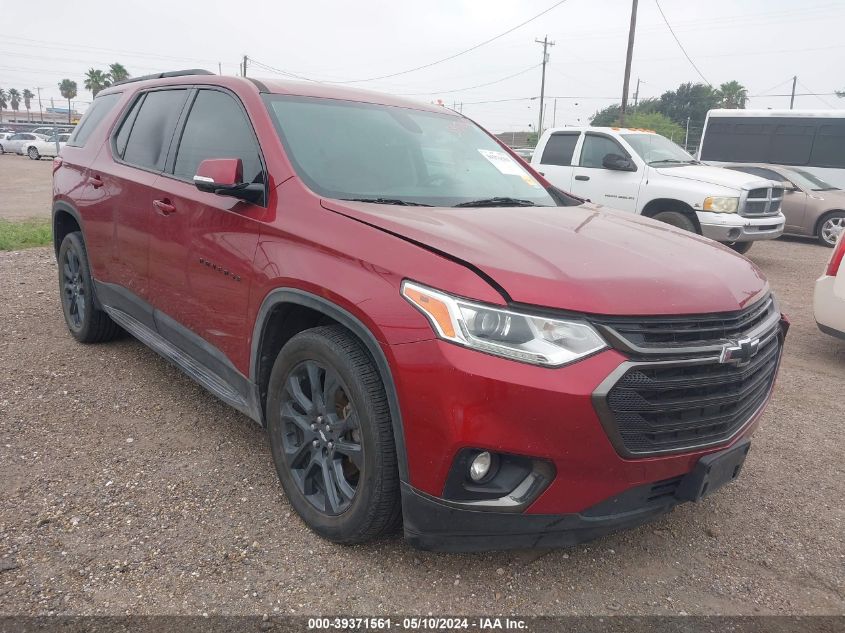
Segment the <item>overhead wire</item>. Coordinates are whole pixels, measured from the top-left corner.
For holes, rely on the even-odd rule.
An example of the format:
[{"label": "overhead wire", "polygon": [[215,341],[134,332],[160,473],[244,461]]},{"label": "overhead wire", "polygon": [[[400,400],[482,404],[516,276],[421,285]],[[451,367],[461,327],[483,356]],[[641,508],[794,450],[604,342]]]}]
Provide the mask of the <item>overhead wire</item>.
[{"label": "overhead wire", "polygon": [[665,15],[660,5],[659,0],[655,0],[655,3],[666,25],[685,57],[703,80],[710,86],[712,86],[712,84],[703,74],[698,67],[693,61],[681,43]]}]

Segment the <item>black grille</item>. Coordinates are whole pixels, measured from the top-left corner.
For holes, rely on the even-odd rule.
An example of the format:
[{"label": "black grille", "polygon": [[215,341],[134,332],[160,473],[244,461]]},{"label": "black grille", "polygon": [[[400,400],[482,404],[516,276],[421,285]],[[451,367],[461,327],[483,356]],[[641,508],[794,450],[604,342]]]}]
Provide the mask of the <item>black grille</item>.
[{"label": "black grille", "polygon": [[784,190],[781,188],[759,188],[750,190],[745,200],[743,208],[740,211],[742,215],[749,216],[757,216],[776,215],[780,210]]},{"label": "black grille", "polygon": [[696,347],[724,344],[725,340],[740,338],[772,317],[777,310],[771,295],[739,312],[687,317],[604,318],[595,320],[596,324],[610,329],[625,341],[643,348]]},{"label": "black grille", "polygon": [[670,364],[650,363],[632,367],[614,385],[607,394],[605,401],[625,449],[632,454],[645,454],[685,449],[724,442],[736,434],[763,404],[772,388],[780,352],[780,338],[776,336],[769,339],[747,365],[741,366],[711,362],[703,364]]}]

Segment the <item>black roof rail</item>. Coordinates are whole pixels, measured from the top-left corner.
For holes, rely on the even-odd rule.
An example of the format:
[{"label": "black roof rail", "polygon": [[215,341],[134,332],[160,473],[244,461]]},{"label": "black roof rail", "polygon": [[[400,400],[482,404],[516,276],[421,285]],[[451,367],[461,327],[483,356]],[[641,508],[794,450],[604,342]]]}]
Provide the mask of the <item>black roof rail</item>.
[{"label": "black roof rail", "polygon": [[214,73],[204,69],[188,69],[184,70],[168,71],[164,72],[135,77],[131,77],[113,84],[112,85],[116,86],[128,83],[169,77],[174,77],[194,75],[213,75]]}]

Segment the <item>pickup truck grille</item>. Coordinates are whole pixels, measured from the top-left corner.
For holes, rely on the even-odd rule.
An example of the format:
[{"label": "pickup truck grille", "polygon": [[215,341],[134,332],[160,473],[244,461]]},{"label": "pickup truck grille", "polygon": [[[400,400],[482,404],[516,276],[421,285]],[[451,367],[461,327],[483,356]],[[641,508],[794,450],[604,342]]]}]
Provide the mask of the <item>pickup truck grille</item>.
[{"label": "pickup truck grille", "polygon": [[780,212],[784,193],[783,188],[778,188],[760,188],[750,190],[744,200],[740,211],[740,215],[752,217],[776,215]]},{"label": "pickup truck grille", "polygon": [[[703,315],[695,317],[622,319],[615,318],[594,322],[611,344],[632,357],[603,382],[593,395],[594,406],[613,445],[622,456],[630,458],[690,450],[727,443],[753,419],[765,403],[772,390],[782,350],[784,331],[780,324],[780,315],[770,295],[750,307],[733,314]],[[732,359],[726,358],[722,353],[725,347],[744,350]]]}]

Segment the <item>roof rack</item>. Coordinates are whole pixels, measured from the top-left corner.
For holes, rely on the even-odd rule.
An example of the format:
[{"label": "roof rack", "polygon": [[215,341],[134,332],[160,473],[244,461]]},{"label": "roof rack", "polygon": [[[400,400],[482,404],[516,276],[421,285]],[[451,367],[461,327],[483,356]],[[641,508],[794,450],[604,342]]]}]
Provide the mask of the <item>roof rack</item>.
[{"label": "roof rack", "polygon": [[185,70],[168,71],[136,77],[131,77],[113,84],[115,86],[133,82],[170,77],[174,77],[194,75],[213,75],[214,73],[204,69],[187,69]]}]

